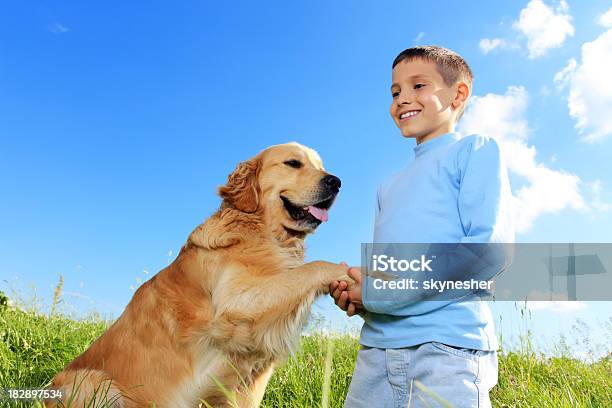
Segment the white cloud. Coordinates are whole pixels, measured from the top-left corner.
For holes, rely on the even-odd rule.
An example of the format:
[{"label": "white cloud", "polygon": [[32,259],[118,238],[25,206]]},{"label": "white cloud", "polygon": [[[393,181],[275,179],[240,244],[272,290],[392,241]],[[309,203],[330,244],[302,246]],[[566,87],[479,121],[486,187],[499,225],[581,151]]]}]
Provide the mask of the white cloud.
[{"label": "white cloud", "polygon": [[561,47],[567,38],[573,36],[575,31],[567,2],[561,0],[556,7],[549,6],[541,0],[532,0],[521,11],[518,19],[511,24],[516,33],[514,38],[485,38],[480,40],[479,48],[485,55],[496,49],[521,49],[526,46],[529,58],[534,59],[545,55],[549,49]]},{"label": "white cloud", "polygon": [[486,55],[490,52],[497,48],[506,48],[507,44],[506,40],[499,38],[487,39],[489,38],[485,38],[480,40],[479,45],[480,50]]},{"label": "white cloud", "polygon": [[525,115],[528,99],[528,92],[521,86],[510,86],[504,95],[492,94],[472,97],[469,108],[460,123],[459,129],[463,134],[478,133],[494,137],[502,147],[504,158],[510,172],[524,180],[526,185],[513,192],[514,196],[515,219],[517,232],[525,232],[529,230],[538,216],[545,213],[555,213],[568,208],[579,210],[588,209],[580,192],[581,179],[577,176],[562,170],[554,170],[536,161],[536,148],[527,144],[530,131]]},{"label": "white cloud", "polygon": [[[541,213],[557,213],[567,208],[586,211],[587,207],[580,192],[580,178],[574,174],[560,170],[553,170],[535,161],[534,154],[525,168],[521,169],[523,176],[527,178],[529,184],[516,192],[517,230],[526,230],[530,228],[533,222]],[[516,146],[515,153],[521,154],[521,150],[527,150],[527,145]],[[535,153],[535,148],[531,147],[529,151]]]},{"label": "white cloud", "polygon": [[550,96],[551,92],[548,86],[544,85],[543,84],[540,88],[540,95],[544,98]]},{"label": "white cloud", "polygon": [[547,5],[541,0],[531,0],[525,8],[520,13],[519,19],[512,26],[527,37],[527,46],[529,53],[529,58],[536,58],[545,55],[548,50],[552,48],[557,48],[561,46],[567,37],[573,36],[575,31],[571,22],[572,18],[568,11],[569,7],[565,1],[561,0],[555,9]]},{"label": "white cloud", "polygon": [[527,302],[526,304],[529,309],[533,311],[547,310],[554,313],[563,314],[575,313],[575,312],[583,310],[587,308],[587,304],[583,302],[577,301],[536,301],[534,302]]},{"label": "white cloud", "polygon": [[604,201],[602,198],[602,181],[598,179],[591,182],[586,183],[586,186],[592,197],[590,201],[591,207],[598,211],[602,212],[606,212],[612,210],[612,204]]},{"label": "white cloud", "polygon": [[64,25],[58,22],[55,22],[49,26],[49,31],[50,31],[54,34],[63,34],[69,31],[70,31],[70,29]]},{"label": "white cloud", "polygon": [[482,96],[473,96],[470,101],[470,105],[464,117],[461,121],[461,127],[469,132],[478,132],[492,136],[499,140],[526,139],[529,131],[524,114],[527,105],[528,95],[526,90],[520,86],[510,86],[507,90],[505,95],[489,94]]},{"label": "white cloud", "polygon": [[602,34],[593,41],[583,44],[582,49],[581,61],[579,65],[575,60],[571,59],[563,70],[556,74],[554,79],[559,89],[569,85],[568,105],[570,116],[576,120],[575,126],[581,135],[583,141],[594,142],[612,135],[612,77],[609,73],[612,62],[612,28]]},{"label": "white cloud", "polygon": [[577,66],[577,61],[573,58],[571,58],[563,69],[554,76],[554,82],[558,90],[564,89],[568,84],[571,77],[575,71]]},{"label": "white cloud", "polygon": [[419,42],[425,37],[426,33],[424,32],[419,32],[415,38],[414,37],[413,42],[417,43]]},{"label": "white cloud", "polygon": [[612,8],[611,8],[599,16],[598,20],[598,23],[604,27],[608,28],[612,28]]}]

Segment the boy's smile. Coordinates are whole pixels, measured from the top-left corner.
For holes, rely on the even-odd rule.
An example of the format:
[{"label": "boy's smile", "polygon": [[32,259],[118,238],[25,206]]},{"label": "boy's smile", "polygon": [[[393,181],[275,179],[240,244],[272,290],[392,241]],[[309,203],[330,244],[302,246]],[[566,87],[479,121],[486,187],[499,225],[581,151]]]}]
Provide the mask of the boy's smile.
[{"label": "boy's smile", "polygon": [[400,122],[403,122],[413,118],[421,112],[421,110],[409,110],[405,112],[400,112],[399,115]]},{"label": "boy's smile", "polygon": [[405,60],[397,64],[393,70],[392,78],[393,82],[391,89],[393,100],[390,107],[391,116],[404,136],[416,138],[418,144],[454,130],[457,113],[456,100],[459,96],[457,83],[451,86],[446,85],[434,62],[420,59]]}]

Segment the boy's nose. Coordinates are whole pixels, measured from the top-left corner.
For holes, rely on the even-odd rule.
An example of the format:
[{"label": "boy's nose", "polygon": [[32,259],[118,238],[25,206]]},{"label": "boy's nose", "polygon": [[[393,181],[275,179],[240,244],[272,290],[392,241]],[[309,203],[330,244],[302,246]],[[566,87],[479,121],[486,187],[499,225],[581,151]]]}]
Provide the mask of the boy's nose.
[{"label": "boy's nose", "polygon": [[410,95],[407,94],[409,93],[401,93],[397,99],[398,105],[403,105],[411,103],[411,99],[412,99]]}]

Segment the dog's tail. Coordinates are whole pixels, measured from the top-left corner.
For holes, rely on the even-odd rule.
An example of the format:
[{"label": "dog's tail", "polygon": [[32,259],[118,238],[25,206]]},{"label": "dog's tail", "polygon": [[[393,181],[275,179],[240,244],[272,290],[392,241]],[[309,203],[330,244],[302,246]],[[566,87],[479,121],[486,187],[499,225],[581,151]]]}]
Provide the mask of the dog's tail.
[{"label": "dog's tail", "polygon": [[119,385],[114,381],[104,372],[99,370],[85,369],[72,370],[68,369],[56,375],[50,387],[51,390],[61,391],[61,398],[57,398],[45,400],[44,404],[45,408],[127,408],[131,406],[121,390]]}]

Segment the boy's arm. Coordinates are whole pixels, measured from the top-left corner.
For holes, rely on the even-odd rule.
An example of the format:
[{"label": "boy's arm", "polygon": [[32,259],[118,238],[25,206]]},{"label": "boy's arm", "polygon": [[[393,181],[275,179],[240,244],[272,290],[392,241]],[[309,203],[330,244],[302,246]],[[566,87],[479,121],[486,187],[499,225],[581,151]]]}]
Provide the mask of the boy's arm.
[{"label": "boy's arm", "polygon": [[[440,244],[447,256],[437,255],[437,263],[446,267],[441,268],[442,280],[461,280],[481,277],[490,278],[502,271],[508,266],[512,255],[510,245],[471,245],[479,243],[514,243],[514,233],[511,208],[512,197],[506,168],[498,145],[493,139],[477,137],[460,154],[457,162],[461,176],[458,200],[458,207],[461,223],[465,235],[457,246]],[[401,316],[423,314],[458,300],[433,291],[422,292],[425,297],[417,298],[414,293],[388,301],[368,299],[364,290],[363,304],[366,310],[377,313]],[[474,259],[480,260],[481,269],[476,271]],[[428,300],[436,302],[425,302],[421,300]]]},{"label": "boy's arm", "polygon": [[511,208],[513,200],[506,167],[497,142],[493,138],[479,138],[474,139],[469,152],[459,157],[459,166],[461,173],[460,189],[458,199],[458,209],[465,236],[460,243],[484,243],[495,242],[510,243],[514,241],[513,212]]}]

